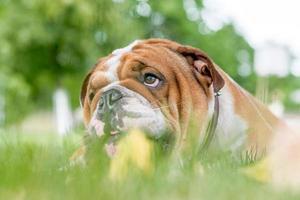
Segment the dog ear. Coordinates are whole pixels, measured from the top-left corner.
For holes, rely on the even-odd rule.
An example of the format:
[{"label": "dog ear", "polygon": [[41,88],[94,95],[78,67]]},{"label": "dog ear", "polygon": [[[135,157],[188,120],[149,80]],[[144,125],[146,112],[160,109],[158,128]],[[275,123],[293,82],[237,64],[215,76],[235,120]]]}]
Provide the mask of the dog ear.
[{"label": "dog ear", "polygon": [[200,84],[206,84],[209,88],[212,84],[213,86],[214,92],[217,92],[221,90],[224,86],[225,82],[223,78],[219,72],[217,70],[212,60],[205,53],[198,49],[188,46],[179,46],[176,51],[185,57],[188,63],[193,67],[193,71],[197,80],[202,83]]},{"label": "dog ear", "polygon": [[223,78],[219,72],[217,70],[213,62],[206,53],[196,48],[189,46],[182,45],[172,41],[163,39],[151,39],[146,42],[149,44],[165,47],[171,50],[184,56],[189,64],[193,66],[193,70],[196,77],[198,81],[202,84],[206,84],[207,88],[212,85],[213,85],[214,90],[215,94],[217,92],[224,87],[225,82]]},{"label": "dog ear", "polygon": [[104,60],[105,60],[105,56],[104,58],[100,58],[94,66],[93,66],[85,77],[81,87],[80,98],[80,103],[82,108],[84,105],[85,98],[87,94],[88,91],[86,90],[89,88],[87,88],[90,81],[91,76],[94,72],[99,64]]},{"label": "dog ear", "polygon": [[85,98],[87,93],[87,89],[90,79],[91,75],[93,72],[93,70],[91,70],[86,76],[84,79],[84,80],[81,87],[80,98],[80,102],[82,108],[84,105]]}]

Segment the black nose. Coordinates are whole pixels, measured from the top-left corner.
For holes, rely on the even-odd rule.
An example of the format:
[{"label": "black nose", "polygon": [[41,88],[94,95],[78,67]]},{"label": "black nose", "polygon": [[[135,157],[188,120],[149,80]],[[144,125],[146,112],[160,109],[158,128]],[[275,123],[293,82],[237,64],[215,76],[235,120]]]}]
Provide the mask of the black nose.
[{"label": "black nose", "polygon": [[110,110],[112,110],[114,104],[118,101],[123,97],[122,93],[118,90],[114,89],[110,89],[112,90],[105,91],[102,95],[99,102],[99,108],[98,108],[100,113],[104,113]]}]

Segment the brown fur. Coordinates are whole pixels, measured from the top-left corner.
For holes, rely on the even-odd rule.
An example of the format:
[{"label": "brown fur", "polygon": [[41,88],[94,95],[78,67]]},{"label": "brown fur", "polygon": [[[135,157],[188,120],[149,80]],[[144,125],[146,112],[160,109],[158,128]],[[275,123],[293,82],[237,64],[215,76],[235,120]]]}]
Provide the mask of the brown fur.
[{"label": "brown fur", "polygon": [[[196,117],[197,121],[197,129],[196,133],[200,135],[201,131],[205,128],[208,116],[208,102],[213,98],[213,92],[222,88],[225,84],[228,86],[233,97],[235,113],[245,120],[249,126],[248,135],[248,144],[246,148],[251,149],[255,148],[261,151],[265,148],[272,135],[273,130],[280,122],[268,109],[240,87],[234,82],[218,67],[213,62],[205,53],[198,49],[188,46],[184,46],[168,40],[156,39],[152,39],[142,41],[132,49],[132,51],[123,55],[121,59],[121,63],[118,69],[118,75],[120,84],[142,95],[154,106],[161,109],[177,136],[176,137],[182,145],[186,139],[188,132],[188,127],[192,119]],[[105,61],[111,56],[101,59],[88,75],[84,82],[82,89],[81,98],[83,107],[85,124],[88,124],[95,109],[101,95],[100,89],[110,82],[104,77],[104,73],[108,68]],[[163,75],[166,83],[156,90],[150,90],[138,81],[138,76],[147,71],[149,71]],[[93,101],[89,100],[89,93],[92,92],[94,96]]]}]

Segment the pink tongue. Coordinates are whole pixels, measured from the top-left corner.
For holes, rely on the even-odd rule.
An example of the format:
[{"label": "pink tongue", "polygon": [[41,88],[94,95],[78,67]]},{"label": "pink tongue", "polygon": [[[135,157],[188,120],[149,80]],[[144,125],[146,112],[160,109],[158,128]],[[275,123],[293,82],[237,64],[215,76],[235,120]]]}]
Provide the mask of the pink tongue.
[{"label": "pink tongue", "polygon": [[113,142],[112,142],[108,144],[105,144],[105,149],[109,157],[113,157],[115,154],[117,150],[115,144],[114,146]]}]

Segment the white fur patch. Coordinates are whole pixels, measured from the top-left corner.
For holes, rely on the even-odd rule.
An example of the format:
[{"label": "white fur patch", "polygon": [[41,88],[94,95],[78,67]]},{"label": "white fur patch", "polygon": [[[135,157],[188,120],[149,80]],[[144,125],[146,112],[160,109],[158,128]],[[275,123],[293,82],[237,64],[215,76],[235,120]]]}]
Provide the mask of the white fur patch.
[{"label": "white fur patch", "polygon": [[163,131],[164,131],[166,127],[166,123],[164,119],[164,117],[160,109],[156,109],[152,108],[148,101],[140,96],[136,94],[134,98],[128,98],[126,102],[127,104],[123,106],[123,109],[128,112],[135,112],[140,113],[141,117],[135,118],[128,117],[124,117],[123,122],[125,126],[125,129],[132,128],[139,128],[141,127],[146,128],[151,136],[157,137],[161,136],[162,132]]},{"label": "white fur patch", "polygon": [[239,116],[235,113],[234,108],[234,103],[232,95],[226,85],[221,91],[221,96],[219,96],[219,100],[220,108],[218,123],[215,137],[213,141],[214,145],[215,145],[223,150],[230,150],[234,153],[239,151],[245,145],[247,134],[247,129],[248,127],[245,121]]},{"label": "white fur patch", "polygon": [[112,57],[108,60],[107,60],[106,64],[108,67],[108,69],[106,73],[105,71],[106,76],[108,79],[108,80],[112,82],[120,80],[119,79],[117,74],[117,70],[120,64],[120,60],[124,54],[130,52],[134,46],[138,44],[139,42],[139,40],[137,40],[127,46],[123,48],[117,49],[112,52]]}]

